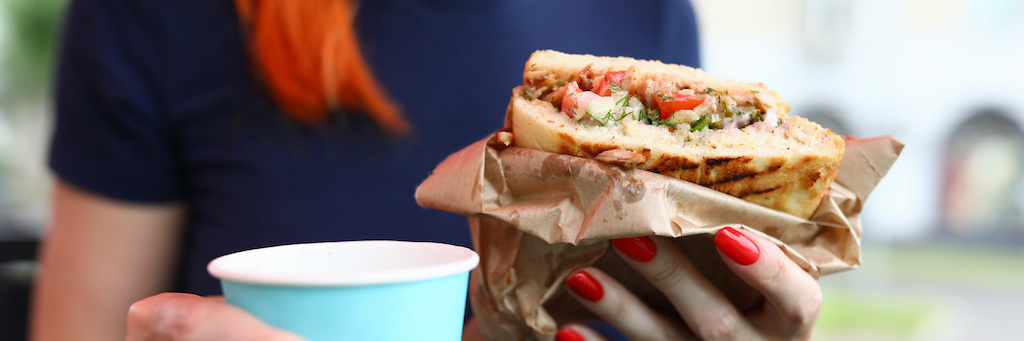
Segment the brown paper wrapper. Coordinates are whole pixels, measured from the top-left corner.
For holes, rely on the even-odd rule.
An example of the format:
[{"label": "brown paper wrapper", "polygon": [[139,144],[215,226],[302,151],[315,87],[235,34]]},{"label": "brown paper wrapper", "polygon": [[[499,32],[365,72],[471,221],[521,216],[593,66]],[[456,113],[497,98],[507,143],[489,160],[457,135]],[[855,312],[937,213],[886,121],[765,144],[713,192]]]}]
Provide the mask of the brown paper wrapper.
[{"label": "brown paper wrapper", "polygon": [[808,220],[769,209],[695,184],[646,171],[633,170],[578,157],[508,146],[509,133],[501,130],[493,136],[473,144],[450,156],[418,188],[415,196],[422,206],[468,216],[475,249],[482,259],[470,280],[470,300],[483,334],[489,340],[553,340],[558,324],[587,317],[587,312],[562,289],[561,281],[576,268],[592,265],[610,274],[653,308],[671,315],[674,311],[666,299],[609,250],[609,239],[640,236],[666,236],[674,239],[695,265],[741,310],[751,307],[761,295],[730,272],[715,250],[712,237],[723,226],[747,229],[775,243],[794,261],[814,277],[858,267],[861,263],[859,214],[866,199],[897,158],[904,144],[890,137],[867,139],[846,138],[846,151],[837,176],[814,215]]}]

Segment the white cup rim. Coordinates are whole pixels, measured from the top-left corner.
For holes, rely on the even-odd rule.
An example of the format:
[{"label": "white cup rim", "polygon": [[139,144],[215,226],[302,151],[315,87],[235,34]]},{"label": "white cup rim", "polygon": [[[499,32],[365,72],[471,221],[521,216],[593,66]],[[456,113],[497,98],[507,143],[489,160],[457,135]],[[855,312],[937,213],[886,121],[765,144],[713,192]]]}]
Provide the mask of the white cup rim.
[{"label": "white cup rim", "polygon": [[[410,282],[444,277],[470,271],[479,264],[479,255],[472,250],[461,246],[431,242],[417,242],[386,240],[366,240],[358,241],[307,243],[274,246],[242,251],[218,257],[208,264],[207,269],[212,276],[221,280],[251,284],[290,286],[361,286]],[[243,264],[259,263],[258,256],[270,252],[293,251],[312,248],[330,249],[335,247],[371,247],[375,250],[383,250],[405,248],[416,248],[421,251],[428,250],[436,255],[443,255],[444,259],[434,263],[402,268],[401,271],[389,270],[367,270],[343,273],[324,271],[298,274],[293,273],[285,275],[274,273],[242,270]]]}]

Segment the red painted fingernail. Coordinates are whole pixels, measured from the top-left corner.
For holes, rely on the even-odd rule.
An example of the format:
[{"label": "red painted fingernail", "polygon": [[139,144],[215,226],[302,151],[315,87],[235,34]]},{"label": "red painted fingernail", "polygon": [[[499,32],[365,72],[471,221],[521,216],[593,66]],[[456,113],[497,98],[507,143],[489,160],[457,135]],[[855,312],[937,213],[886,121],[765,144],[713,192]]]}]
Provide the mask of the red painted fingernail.
[{"label": "red painted fingernail", "polygon": [[724,254],[740,265],[749,265],[755,262],[759,256],[759,250],[754,242],[741,233],[730,227],[726,227],[719,230],[716,234],[714,239],[717,246]]},{"label": "red painted fingernail", "polygon": [[603,296],[604,292],[600,283],[588,273],[583,271],[579,271],[569,276],[565,281],[565,285],[572,291],[579,296],[590,301],[595,302],[599,301]]},{"label": "red painted fingernail", "polygon": [[566,328],[559,331],[556,335],[556,340],[559,341],[586,341],[579,333],[574,330],[569,328]]},{"label": "red painted fingernail", "polygon": [[636,237],[630,238],[614,239],[611,241],[614,247],[632,259],[641,262],[647,262],[654,258],[657,251],[656,245],[651,238],[645,236],[643,237]]}]

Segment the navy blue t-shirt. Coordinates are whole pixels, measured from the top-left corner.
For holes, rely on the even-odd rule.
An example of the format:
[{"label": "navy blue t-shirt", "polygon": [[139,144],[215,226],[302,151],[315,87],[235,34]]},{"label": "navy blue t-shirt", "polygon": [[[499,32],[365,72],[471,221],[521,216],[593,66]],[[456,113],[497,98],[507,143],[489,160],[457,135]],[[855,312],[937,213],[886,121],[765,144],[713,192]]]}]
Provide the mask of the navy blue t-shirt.
[{"label": "navy blue t-shirt", "polygon": [[241,250],[288,243],[372,239],[435,241],[471,246],[465,217],[418,207],[413,196],[415,188],[445,156],[500,129],[512,88],[522,83],[522,69],[529,55],[538,48],[599,55],[622,55],[698,66],[695,14],[687,1],[665,1],[435,0],[431,1],[385,0],[362,1],[357,18],[358,31],[370,66],[416,128],[413,134],[395,140],[380,132],[365,115],[339,115],[323,126],[307,127],[287,118],[269,98],[252,70],[232,0],[76,0],[68,8],[60,49],[56,93],[57,118],[49,165],[62,180],[93,193],[120,200],[143,203],[183,202],[187,208],[187,226],[181,258],[178,290],[205,295],[220,293],[220,286],[204,269],[214,257]]}]

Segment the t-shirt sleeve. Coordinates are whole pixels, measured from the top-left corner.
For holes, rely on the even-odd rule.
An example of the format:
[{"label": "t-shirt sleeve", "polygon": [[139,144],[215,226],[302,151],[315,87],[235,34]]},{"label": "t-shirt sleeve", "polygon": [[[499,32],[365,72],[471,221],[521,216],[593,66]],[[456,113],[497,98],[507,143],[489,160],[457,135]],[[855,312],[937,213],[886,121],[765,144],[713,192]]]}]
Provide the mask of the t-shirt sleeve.
[{"label": "t-shirt sleeve", "polygon": [[162,90],[167,75],[162,74],[159,9],[150,0],[138,1],[76,0],[67,9],[59,50],[55,92],[55,123],[48,162],[55,175],[63,181],[90,192],[115,199],[147,203],[169,202],[178,199],[182,190],[172,128],[165,113],[167,99]]},{"label": "t-shirt sleeve", "polygon": [[696,68],[702,67],[701,63],[699,38],[696,14],[690,1],[679,0],[664,2],[664,9],[661,13],[663,25],[663,38],[661,44],[668,55],[665,61],[690,66]]}]

